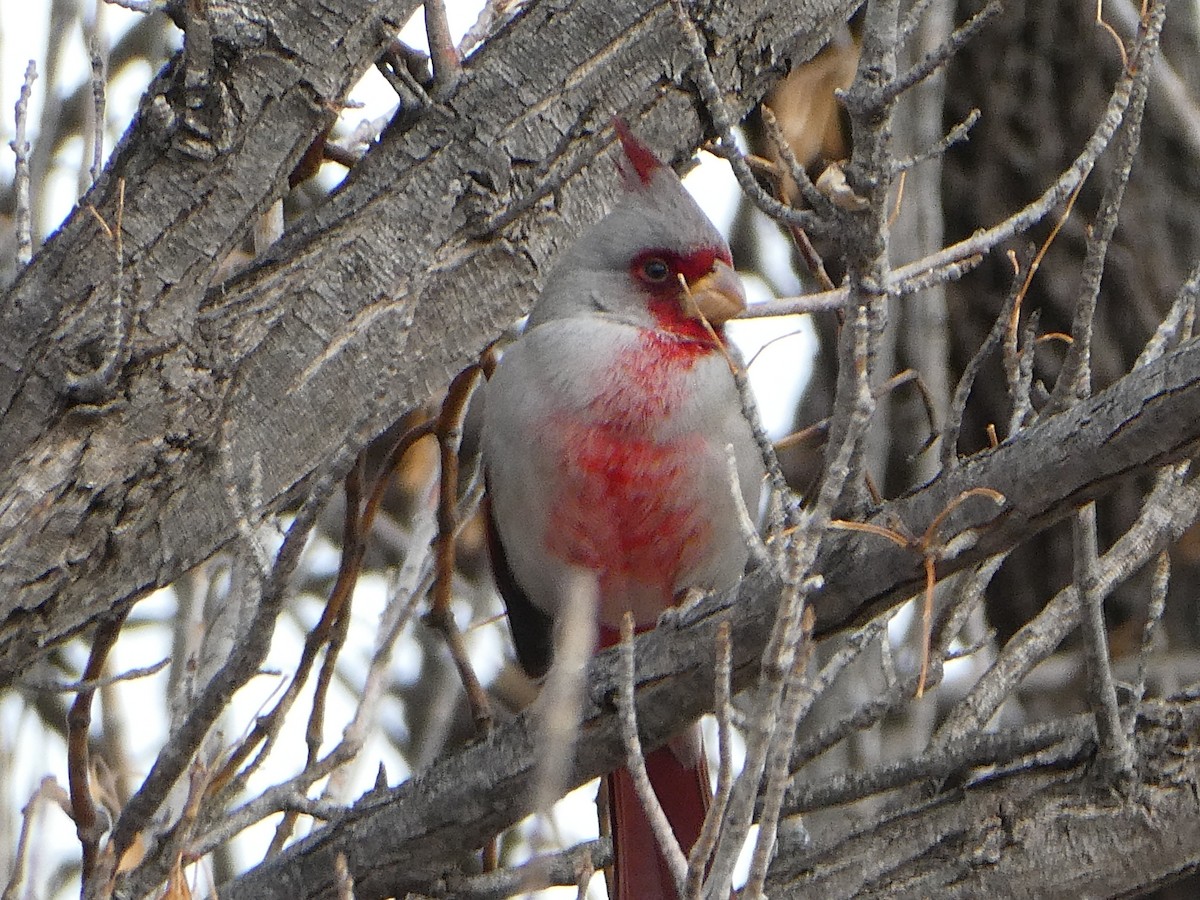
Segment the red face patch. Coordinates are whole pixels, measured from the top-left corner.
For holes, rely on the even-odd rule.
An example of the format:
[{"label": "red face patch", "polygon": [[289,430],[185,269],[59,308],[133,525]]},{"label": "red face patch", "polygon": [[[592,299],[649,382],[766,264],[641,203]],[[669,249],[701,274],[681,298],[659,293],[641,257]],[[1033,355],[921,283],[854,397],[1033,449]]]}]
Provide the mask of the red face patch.
[{"label": "red face patch", "polygon": [[[680,282],[681,277],[688,284],[694,283],[709,273],[718,259],[731,265],[729,253],[724,247],[705,247],[686,255],[660,248],[645,250],[636,255],[630,263],[630,274],[650,296],[648,306],[661,329],[690,341],[699,342],[706,351],[716,346],[709,331],[703,322],[686,314],[683,304],[683,287]],[[723,340],[723,331],[718,328],[715,333]]]}]

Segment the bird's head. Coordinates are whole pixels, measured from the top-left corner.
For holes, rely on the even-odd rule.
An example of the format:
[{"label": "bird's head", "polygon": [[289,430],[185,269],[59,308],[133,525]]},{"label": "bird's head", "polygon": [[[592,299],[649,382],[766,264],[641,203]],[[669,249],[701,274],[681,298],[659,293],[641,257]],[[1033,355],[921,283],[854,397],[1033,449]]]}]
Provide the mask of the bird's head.
[{"label": "bird's head", "polygon": [[542,299],[531,314],[529,328],[549,319],[600,315],[642,327],[661,329],[686,337],[708,340],[708,325],[719,331],[724,322],[746,308],[742,284],[734,271],[728,244],[683,186],[675,172],[664,164],[618,120],[615,124],[623,153],[620,163],[626,193],[617,207],[576,242],[562,257],[548,280]]}]

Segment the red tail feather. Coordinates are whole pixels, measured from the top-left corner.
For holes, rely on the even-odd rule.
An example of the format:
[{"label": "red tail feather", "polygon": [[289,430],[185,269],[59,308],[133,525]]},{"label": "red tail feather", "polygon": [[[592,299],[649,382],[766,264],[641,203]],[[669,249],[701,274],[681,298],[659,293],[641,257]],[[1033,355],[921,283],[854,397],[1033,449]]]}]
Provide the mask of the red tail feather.
[{"label": "red tail feather", "polygon": [[[678,900],[679,896],[667,862],[659,847],[636,793],[629,770],[620,769],[607,778],[610,820],[614,850],[614,887],[610,889],[610,896],[619,900]],[[709,781],[703,753],[698,753],[695,765],[682,763],[668,744],[646,755],[646,766],[650,781],[685,854],[689,853],[699,836],[710,801]]]},{"label": "red tail feather", "polygon": [[[632,777],[627,769],[620,769],[607,776],[608,805],[614,851],[614,883],[608,892],[613,900],[678,900],[679,895],[667,861],[660,848],[635,790]],[[700,834],[711,800],[709,776],[698,724],[659,749],[646,754],[645,763],[649,780],[685,855],[689,854]],[[600,647],[614,646],[620,639],[618,631],[600,626]]]}]

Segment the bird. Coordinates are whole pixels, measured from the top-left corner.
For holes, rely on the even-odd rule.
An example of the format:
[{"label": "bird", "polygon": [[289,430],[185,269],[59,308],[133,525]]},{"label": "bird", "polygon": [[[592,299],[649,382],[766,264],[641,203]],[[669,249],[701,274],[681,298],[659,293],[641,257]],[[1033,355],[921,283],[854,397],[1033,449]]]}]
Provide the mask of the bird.
[{"label": "bird", "polygon": [[[695,591],[725,591],[737,586],[750,556],[746,522],[758,512],[763,482],[763,460],[742,403],[723,324],[747,306],[728,244],[670,168],[617,119],[618,161],[624,188],[614,209],[563,252],[548,277],[519,338],[505,351],[483,389],[481,447],[490,553],[519,662],[530,677],[541,678],[551,667],[570,593],[582,578],[592,589],[598,650],[619,642],[621,620],[629,612],[638,632],[654,627],[661,615]],[[626,769],[607,778],[608,804],[614,848],[612,897],[622,900],[676,900],[679,892]],[[698,725],[645,757],[650,782],[686,855],[697,839],[712,795]]]}]

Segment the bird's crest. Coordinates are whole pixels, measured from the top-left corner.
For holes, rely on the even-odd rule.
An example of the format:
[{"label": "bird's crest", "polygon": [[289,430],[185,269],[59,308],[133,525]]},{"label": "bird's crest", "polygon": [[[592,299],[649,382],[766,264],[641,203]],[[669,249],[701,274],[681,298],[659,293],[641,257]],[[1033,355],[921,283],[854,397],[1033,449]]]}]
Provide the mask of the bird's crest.
[{"label": "bird's crest", "polygon": [[633,188],[650,186],[656,173],[667,168],[648,147],[632,134],[626,122],[618,117],[614,117],[613,124],[621,143],[626,158],[618,163],[619,167],[629,186]]}]

